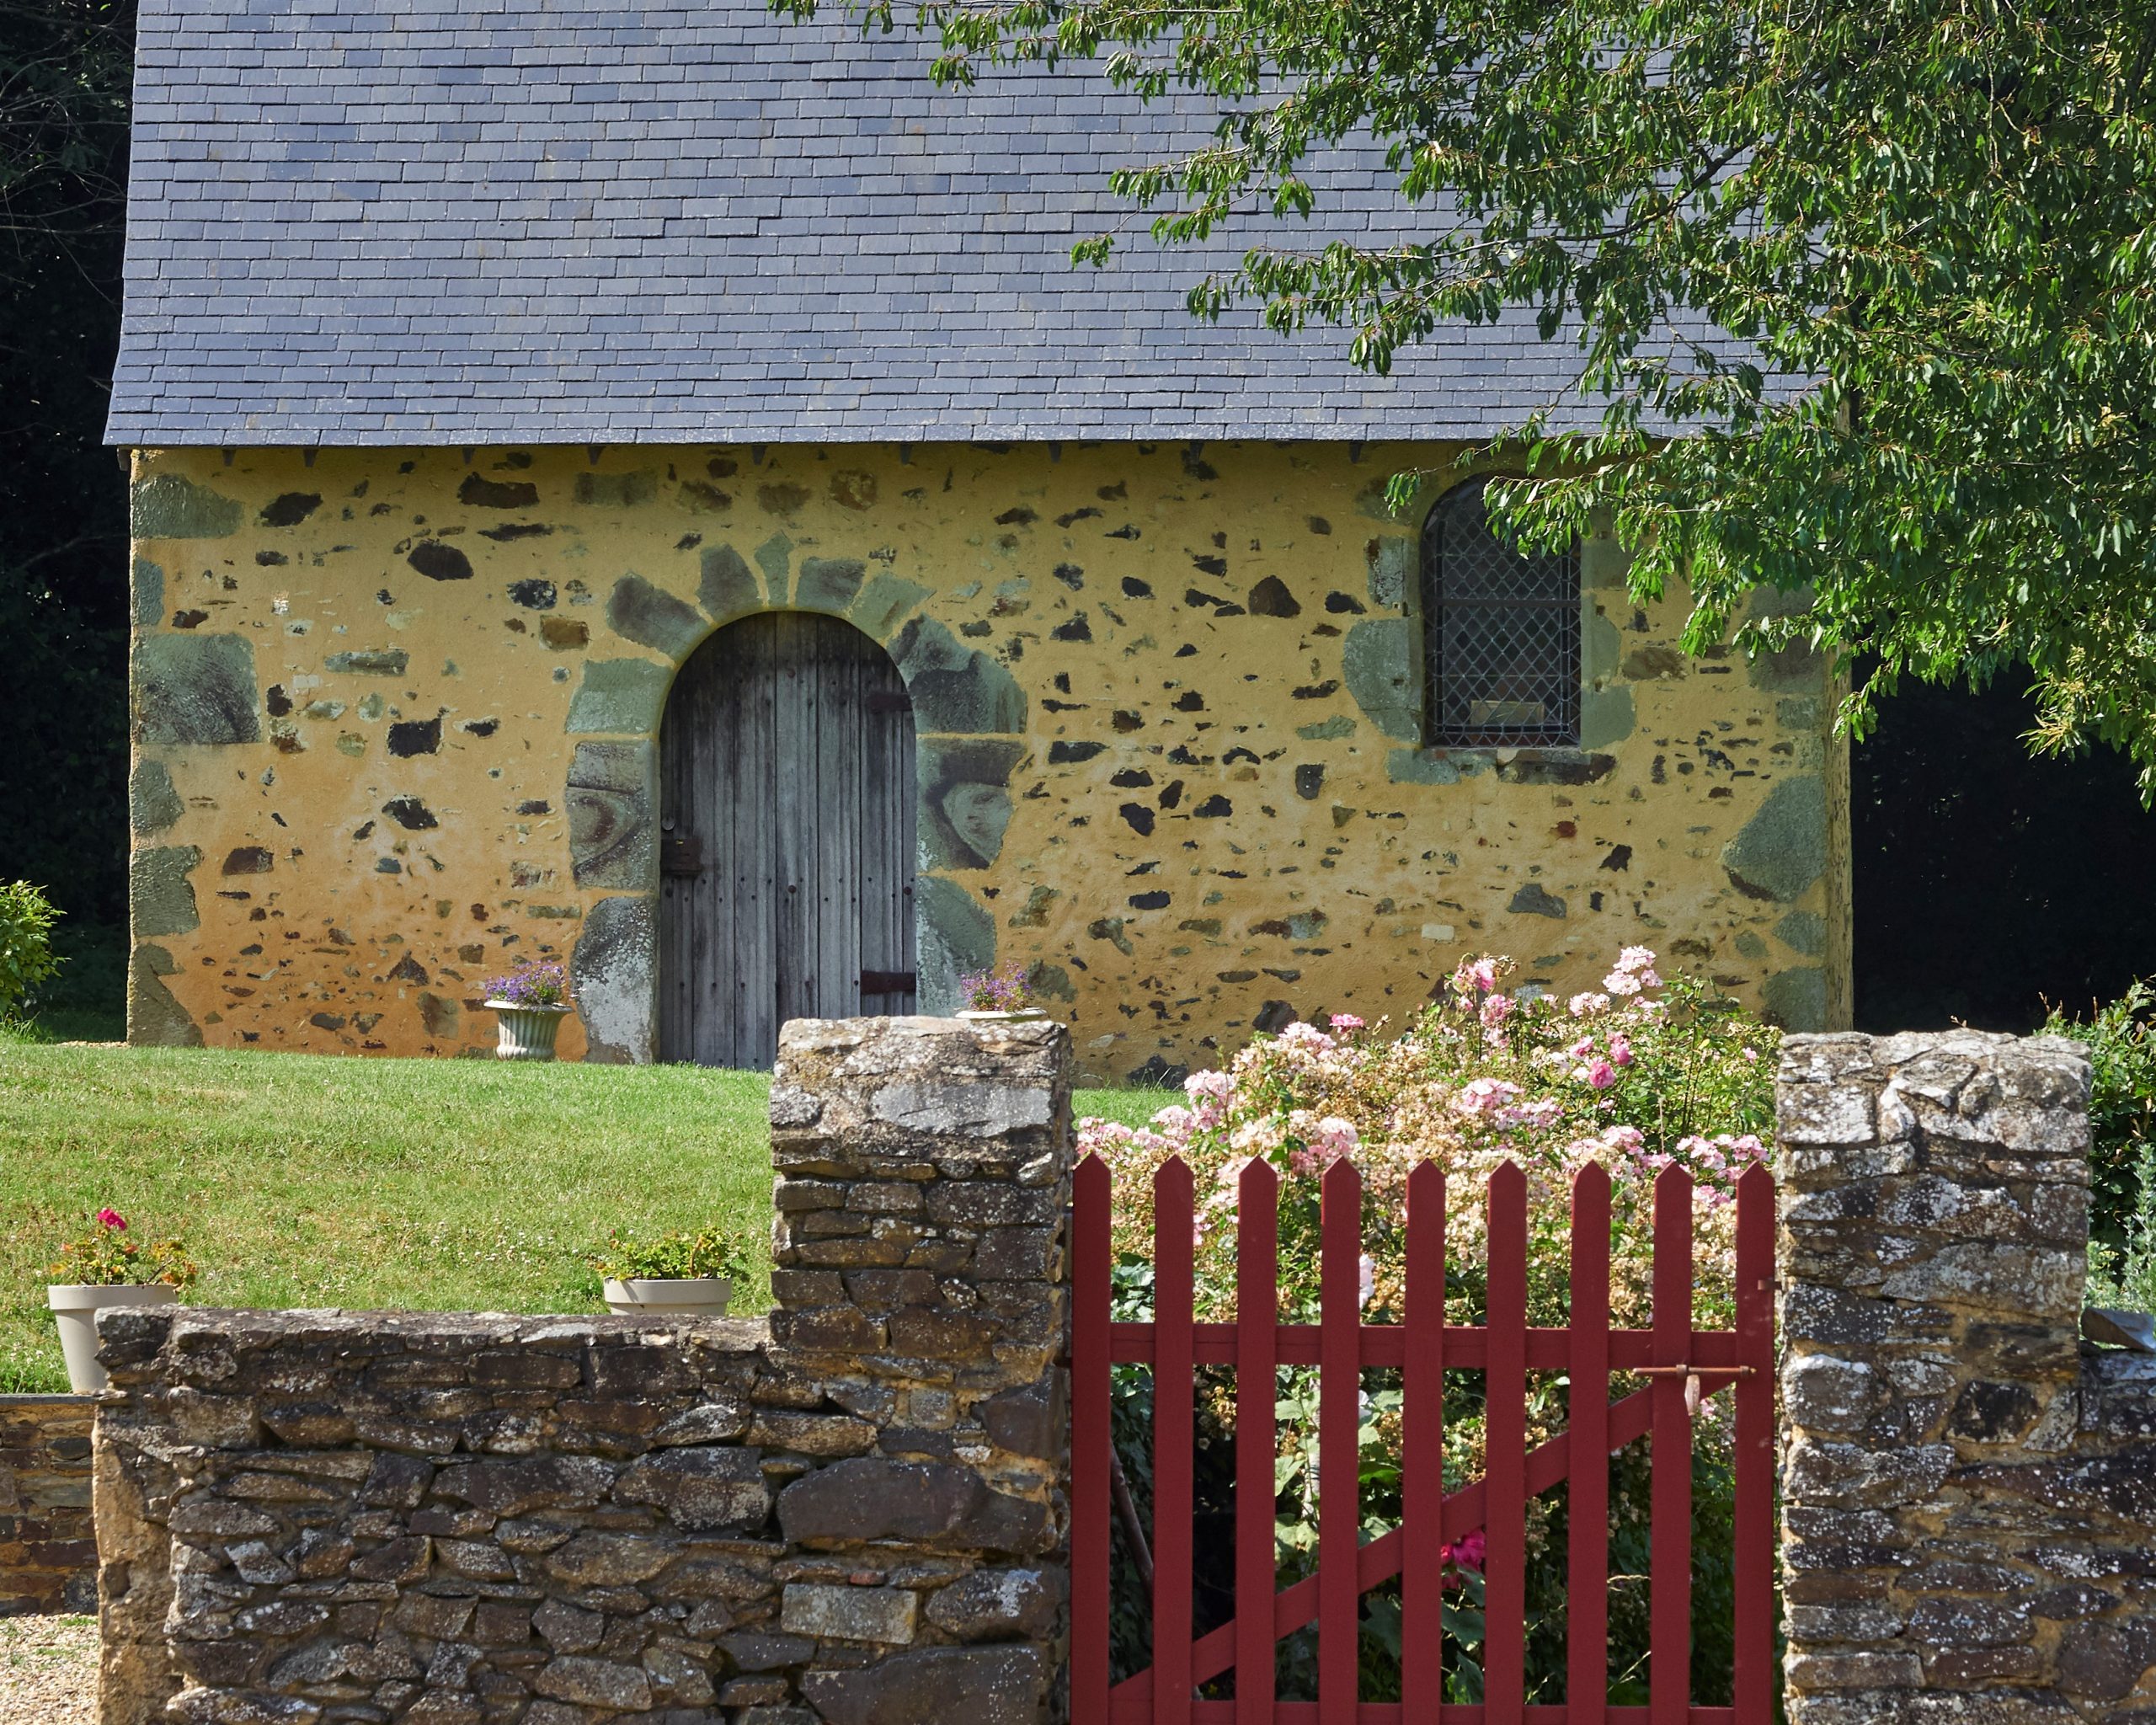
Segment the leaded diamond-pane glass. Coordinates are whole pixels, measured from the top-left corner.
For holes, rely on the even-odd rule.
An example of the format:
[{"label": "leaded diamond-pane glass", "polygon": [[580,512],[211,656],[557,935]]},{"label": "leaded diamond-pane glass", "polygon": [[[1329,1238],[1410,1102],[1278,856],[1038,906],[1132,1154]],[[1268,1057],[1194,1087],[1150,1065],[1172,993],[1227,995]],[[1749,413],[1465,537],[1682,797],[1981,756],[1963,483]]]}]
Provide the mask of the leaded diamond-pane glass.
[{"label": "leaded diamond-pane glass", "polygon": [[1422,564],[1429,741],[1437,745],[1473,746],[1573,744],[1577,741],[1580,681],[1580,592],[1576,555],[1524,555],[1494,535],[1486,521],[1481,480],[1458,489],[1439,502],[1425,526]]}]

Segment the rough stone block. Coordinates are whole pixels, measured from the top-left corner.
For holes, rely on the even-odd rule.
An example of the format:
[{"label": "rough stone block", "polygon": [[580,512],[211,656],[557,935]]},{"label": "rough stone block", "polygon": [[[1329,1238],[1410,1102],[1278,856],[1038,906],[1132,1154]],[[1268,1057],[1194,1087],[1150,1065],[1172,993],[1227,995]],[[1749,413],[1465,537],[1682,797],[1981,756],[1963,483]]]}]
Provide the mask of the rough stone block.
[{"label": "rough stone block", "polygon": [[782,1595],[781,1627],[786,1632],[807,1637],[895,1645],[910,1644],[915,1638],[918,1611],[918,1595],[910,1589],[878,1586],[849,1586],[804,1583],[787,1585]]}]

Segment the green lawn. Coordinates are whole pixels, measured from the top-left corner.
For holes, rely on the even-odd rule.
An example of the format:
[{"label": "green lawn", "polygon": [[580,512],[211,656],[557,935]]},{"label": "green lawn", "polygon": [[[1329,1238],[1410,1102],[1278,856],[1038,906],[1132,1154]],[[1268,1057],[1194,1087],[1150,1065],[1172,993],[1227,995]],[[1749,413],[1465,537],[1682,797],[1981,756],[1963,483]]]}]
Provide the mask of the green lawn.
[{"label": "green lawn", "polygon": [[[613,1230],[661,1231],[727,1220],[762,1247],[770,1215],[766,1075],[676,1066],[632,1068],[41,1045],[0,1029],[0,1391],[65,1389],[59,1349],[44,1296],[46,1267],[59,1241],[108,1203],[141,1231],[182,1235],[204,1273],[189,1300],[211,1305],[598,1311],[597,1286],[581,1256]],[[1139,1121],[1171,1098],[1158,1091],[1081,1092],[1076,1110]],[[740,1306],[760,1311],[768,1290],[756,1286]]]}]

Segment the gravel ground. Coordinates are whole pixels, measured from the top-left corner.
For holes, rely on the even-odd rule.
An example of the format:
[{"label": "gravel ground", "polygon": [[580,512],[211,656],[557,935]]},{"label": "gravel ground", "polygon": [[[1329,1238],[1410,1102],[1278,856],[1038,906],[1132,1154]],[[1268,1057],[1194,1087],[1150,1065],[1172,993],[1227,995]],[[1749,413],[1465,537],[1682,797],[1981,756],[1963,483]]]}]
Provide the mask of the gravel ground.
[{"label": "gravel ground", "polygon": [[30,1616],[0,1618],[0,1725],[95,1725],[98,1653],[97,1622],[88,1616]]}]

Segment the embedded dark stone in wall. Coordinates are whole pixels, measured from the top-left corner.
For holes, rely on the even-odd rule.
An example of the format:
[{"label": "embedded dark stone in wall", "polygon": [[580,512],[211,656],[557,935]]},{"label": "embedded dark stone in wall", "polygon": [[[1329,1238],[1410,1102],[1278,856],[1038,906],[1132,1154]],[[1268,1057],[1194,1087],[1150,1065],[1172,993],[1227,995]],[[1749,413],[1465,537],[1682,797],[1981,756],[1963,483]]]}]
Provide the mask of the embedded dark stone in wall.
[{"label": "embedded dark stone in wall", "polygon": [[441,735],[441,718],[438,716],[433,719],[394,722],[387,729],[387,750],[392,756],[407,758],[422,755],[432,755],[439,750]]},{"label": "embedded dark stone in wall", "polygon": [[1251,614],[1280,618],[1291,618],[1300,615],[1302,607],[1283,581],[1278,576],[1267,576],[1255,585],[1248,596],[1247,607]]},{"label": "embedded dark stone in wall", "polygon": [[899,665],[914,704],[920,732],[977,733],[1015,733],[1023,729],[1027,697],[1007,670],[984,654],[966,648],[939,622],[918,617],[908,623],[891,645],[892,656]]},{"label": "embedded dark stone in wall", "polygon": [[650,743],[585,743],[576,745],[565,795],[574,879],[579,886],[638,889],[648,888],[655,871],[651,790],[653,750]]},{"label": "embedded dark stone in wall", "polygon": [[1616,872],[1627,872],[1633,855],[1632,847],[1627,845],[1618,845],[1612,847],[1598,865],[1598,868]]},{"label": "embedded dark stone in wall", "polygon": [[221,873],[225,876],[267,874],[274,870],[274,855],[268,848],[257,846],[235,847],[229,851],[221,866]]},{"label": "embedded dark stone in wall", "polygon": [[408,553],[407,561],[419,574],[437,582],[470,579],[473,572],[468,558],[459,549],[440,541],[422,541]]},{"label": "embedded dark stone in wall", "polygon": [[401,958],[398,964],[387,973],[391,980],[421,986],[427,985],[430,980],[428,972],[414,956],[408,953]]},{"label": "embedded dark stone in wall", "polygon": [[1826,926],[1822,917],[1808,911],[1793,910],[1775,924],[1772,932],[1791,949],[1808,957],[1822,956],[1826,944]]},{"label": "embedded dark stone in wall", "polygon": [[192,846],[156,848],[136,852],[130,862],[130,927],[135,939],[192,932],[200,925],[195,891],[187,876],[203,860],[200,848]]},{"label": "embedded dark stone in wall", "polygon": [[1302,798],[1315,800],[1321,792],[1326,769],[1320,764],[1298,765],[1294,770],[1294,783],[1296,794]]},{"label": "embedded dark stone in wall", "polygon": [[406,795],[392,798],[382,806],[381,812],[407,830],[422,830],[437,828],[440,821],[418,797]]},{"label": "embedded dark stone in wall", "polygon": [[622,473],[581,473],[577,475],[574,490],[574,500],[579,505],[632,508],[649,501],[657,494],[657,474],[651,469],[641,469]]},{"label": "embedded dark stone in wall", "polygon": [[552,581],[537,578],[531,578],[511,583],[507,590],[510,600],[519,606],[536,611],[551,611],[558,603],[558,589]]},{"label": "embedded dark stone in wall", "polygon": [[1533,915],[1556,919],[1563,919],[1567,916],[1566,904],[1563,898],[1551,895],[1539,883],[1530,882],[1520,887],[1511,898],[1508,908],[1513,914]]},{"label": "embedded dark stone in wall", "polygon": [[684,657],[707,633],[708,625],[702,615],[680,599],[658,588],[638,575],[627,574],[616,582],[607,602],[608,625],[625,638],[675,659]]},{"label": "embedded dark stone in wall", "polygon": [[979,902],[958,883],[940,876],[923,875],[916,884],[916,911],[920,936],[918,1001],[922,1012],[944,1012],[960,1005],[957,980],[961,975],[988,969],[995,963],[995,932],[993,920]]},{"label": "embedded dark stone in wall", "polygon": [[922,738],[918,745],[920,841],[925,867],[958,869],[987,868],[998,857],[1012,810],[1009,777],[1024,752],[1024,745],[1013,740]]},{"label": "embedded dark stone in wall", "polygon": [[134,622],[143,628],[154,628],[163,613],[164,572],[159,565],[149,559],[139,557],[134,559],[131,574],[131,607]]},{"label": "embedded dark stone in wall", "polygon": [[295,526],[304,521],[321,506],[322,498],[319,494],[291,492],[280,494],[260,510],[258,518],[259,525],[274,528]]},{"label": "embedded dark stone in wall", "polygon": [[655,961],[655,938],[652,901],[643,895],[605,898],[589,909],[570,959],[573,991],[587,1035],[586,1061],[627,1065],[650,1058],[652,1044],[652,980]]},{"label": "embedded dark stone in wall", "polygon": [[131,493],[131,528],[136,539],[223,537],[237,531],[242,524],[243,505],[177,474],[161,474],[136,483]]},{"label": "embedded dark stone in wall", "polygon": [[259,693],[252,642],[236,634],[152,635],[138,640],[134,651],[135,735],[141,743],[214,745],[259,742]]},{"label": "embedded dark stone in wall", "polygon": [[764,600],[761,585],[742,557],[730,544],[707,547],[702,554],[702,573],[698,597],[701,607],[714,619],[722,622],[760,608]]},{"label": "embedded dark stone in wall", "polygon": [[130,825],[137,835],[152,834],[175,824],[185,809],[174,788],[168,768],[162,761],[146,760],[137,764],[131,776],[129,789]]},{"label": "embedded dark stone in wall", "polygon": [[1748,897],[1787,902],[1798,899],[1824,871],[1826,862],[1826,814],[1823,782],[1815,775],[1783,780],[1773,788],[1748,824],[1722,849],[1721,862],[1732,884]]},{"label": "embedded dark stone in wall", "polygon": [[1193,817],[1211,819],[1229,817],[1234,813],[1231,800],[1223,795],[1216,794],[1208,798],[1195,806],[1192,811]]},{"label": "embedded dark stone in wall", "polygon": [[542,642],[551,649],[563,650],[582,648],[588,644],[590,637],[589,626],[584,620],[548,616],[542,620],[540,633]]},{"label": "embedded dark stone in wall", "polygon": [[1500,782],[1513,784],[1577,786],[1594,782],[1609,776],[1616,767],[1614,756],[1561,749],[1544,749],[1500,764],[1496,773]]},{"label": "embedded dark stone in wall", "polygon": [[1762,989],[1764,1015],[1769,1022],[1789,1030],[1814,1031],[1824,1028],[1827,998],[1825,972],[1818,967],[1804,967],[1782,971],[1767,977]]},{"label": "embedded dark stone in wall", "polygon": [[1086,613],[1082,611],[1051,630],[1051,638],[1058,641],[1070,642],[1090,642],[1093,638]]},{"label": "embedded dark stone in wall", "polygon": [[1298,1016],[1291,1002],[1273,999],[1264,1001],[1252,1019],[1253,1028],[1268,1033],[1276,1033],[1297,1021]]},{"label": "embedded dark stone in wall", "polygon": [[1051,742],[1048,758],[1050,765],[1075,763],[1095,758],[1104,752],[1107,745],[1102,742],[1091,740],[1057,740]]},{"label": "embedded dark stone in wall", "polygon": [[839,613],[846,611],[859,596],[866,577],[865,565],[858,560],[808,558],[801,562],[796,591],[796,603],[803,609]]},{"label": "embedded dark stone in wall", "polygon": [[324,661],[325,668],[333,672],[402,676],[408,667],[408,652],[402,649],[376,649],[355,650],[328,654]]},{"label": "embedded dark stone in wall", "polygon": [[[423,1028],[428,1036],[444,1040],[454,1039],[457,1034],[461,1014],[460,1004],[457,1001],[431,993],[423,992],[416,998]],[[382,1579],[393,1579],[392,1576],[383,1576]]]},{"label": "embedded dark stone in wall", "polygon": [[656,731],[671,674],[669,667],[641,659],[586,661],[578,690],[572,699],[565,728],[571,734],[650,734]]},{"label": "embedded dark stone in wall", "polygon": [[1122,817],[1139,836],[1149,836],[1154,830],[1155,816],[1152,809],[1141,804],[1133,802],[1122,804],[1118,811]]},{"label": "embedded dark stone in wall", "polygon": [[204,1033],[162,980],[177,972],[177,963],[164,948],[153,944],[141,944],[131,955],[126,1015],[127,1040],[137,1046],[203,1047]]},{"label": "embedded dark stone in wall", "polygon": [[468,505],[504,510],[535,507],[538,499],[536,484],[526,481],[492,481],[474,472],[466,476],[458,490],[459,500]]}]

